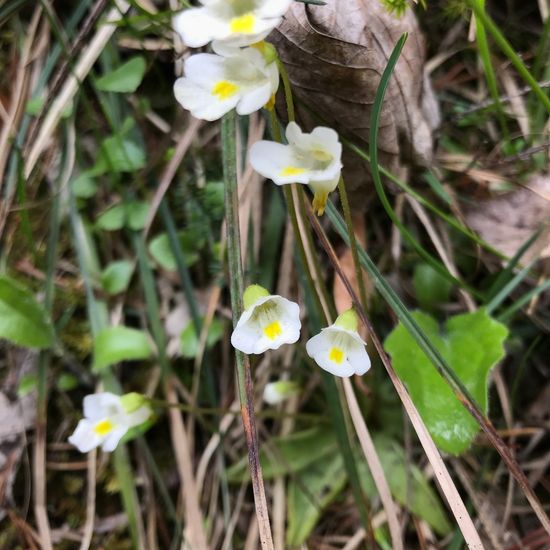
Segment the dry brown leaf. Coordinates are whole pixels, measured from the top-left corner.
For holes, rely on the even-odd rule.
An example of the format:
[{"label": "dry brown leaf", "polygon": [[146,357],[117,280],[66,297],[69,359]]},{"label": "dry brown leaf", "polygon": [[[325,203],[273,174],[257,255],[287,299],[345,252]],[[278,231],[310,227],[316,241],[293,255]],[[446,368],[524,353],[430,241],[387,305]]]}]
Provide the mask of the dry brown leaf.
[{"label": "dry brown leaf", "polygon": [[[403,162],[429,163],[432,155],[432,130],[439,122],[438,104],[424,74],[425,46],[414,14],[410,9],[401,19],[390,15],[376,0],[335,0],[324,6],[308,5],[298,2],[293,3],[280,26],[268,38],[276,47],[287,69],[296,98],[323,118],[327,124],[367,149],[372,106],[380,78],[395,44],[405,31],[409,36],[390,83],[381,115],[379,139],[380,162],[392,171],[397,171]],[[369,192],[370,180],[366,164],[353,153],[344,151],[344,175],[348,189],[354,193],[353,204],[355,208],[362,207]],[[298,103],[297,112],[299,122],[308,129],[315,125],[314,119]]]},{"label": "dry brown leaf", "polygon": [[485,240],[495,248],[510,257],[543,225],[543,230],[538,238],[527,251],[521,259],[524,264],[537,257],[544,258],[550,257],[550,175],[539,175],[532,178],[525,187],[504,195],[481,202],[465,210],[466,220],[469,226]]},{"label": "dry brown leaf", "polygon": [[[9,376],[3,382],[3,386],[0,394],[0,521],[4,518],[6,511],[13,505],[12,498],[12,489],[19,466],[19,462],[26,444],[25,431],[34,426],[36,413],[36,392],[32,392],[20,398],[14,397],[14,389]],[[15,356],[19,362],[21,375],[34,372],[37,355],[33,352],[17,351]]]}]

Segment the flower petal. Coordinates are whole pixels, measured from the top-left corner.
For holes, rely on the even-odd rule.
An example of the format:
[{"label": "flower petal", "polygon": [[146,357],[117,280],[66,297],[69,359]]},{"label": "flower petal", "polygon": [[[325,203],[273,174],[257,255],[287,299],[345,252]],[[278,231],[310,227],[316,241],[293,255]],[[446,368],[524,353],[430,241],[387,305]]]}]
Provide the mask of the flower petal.
[{"label": "flower petal", "polygon": [[103,392],[85,396],[83,403],[83,407],[84,417],[91,420],[100,420],[105,417],[115,415],[124,412],[120,399],[120,396],[109,392]]},{"label": "flower petal", "polygon": [[129,429],[125,426],[118,426],[112,430],[108,436],[107,436],[102,444],[103,451],[108,452],[112,452],[117,446],[121,439]]},{"label": "flower petal", "polygon": [[174,17],[173,22],[174,30],[178,33],[185,44],[190,47],[200,47],[205,45],[213,39],[221,35],[225,34],[225,26],[223,22],[212,16],[209,10],[204,8],[190,8],[181,12]]},{"label": "flower petal", "polygon": [[101,444],[102,438],[95,434],[93,430],[94,422],[87,419],[81,419],[79,422],[74,432],[67,440],[78,449],[81,453],[87,453]]},{"label": "flower petal", "polygon": [[351,345],[348,351],[348,359],[349,363],[354,370],[356,375],[362,376],[370,369],[371,365],[370,358],[364,346],[365,345],[354,343],[354,345]]},{"label": "flower petal", "polygon": [[262,336],[260,328],[250,324],[249,322],[240,323],[240,320],[231,336],[231,343],[234,348],[246,354],[262,353],[256,351],[256,346],[258,341]]},{"label": "flower petal", "polygon": [[268,102],[272,94],[271,83],[268,81],[262,86],[252,89],[248,92],[245,92],[238,103],[236,109],[237,113],[241,115],[248,115],[261,109]]},{"label": "flower petal", "polygon": [[[277,185],[282,185],[295,182],[306,184],[309,182],[309,174],[306,168],[302,167],[293,155],[291,147],[281,144],[269,141],[262,140],[254,144],[250,150],[250,162],[254,169],[263,176],[270,179]],[[289,173],[285,176],[285,171]]]},{"label": "flower petal", "polygon": [[128,428],[132,428],[140,425],[147,421],[150,417],[152,413],[151,408],[147,405],[143,405],[136,410],[126,415],[125,424]]},{"label": "flower petal", "polygon": [[292,3],[293,0],[264,0],[261,4],[257,11],[258,15],[265,18],[282,17],[286,12]]}]

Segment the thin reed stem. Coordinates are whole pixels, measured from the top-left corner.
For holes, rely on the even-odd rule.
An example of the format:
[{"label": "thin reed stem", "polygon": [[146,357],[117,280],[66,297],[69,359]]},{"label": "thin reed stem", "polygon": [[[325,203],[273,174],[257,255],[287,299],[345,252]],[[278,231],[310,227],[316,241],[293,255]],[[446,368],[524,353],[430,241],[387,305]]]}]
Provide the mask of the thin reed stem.
[{"label": "thin reed stem", "polygon": [[[243,311],[243,299],[244,287],[240,243],[236,154],[236,114],[232,112],[222,118],[223,167],[225,186],[225,204],[227,231],[227,244],[231,302],[234,327]],[[243,424],[247,443],[249,464],[253,489],[261,546],[263,550],[270,550],[274,549],[261,466],[259,459],[259,447],[256,426],[252,378],[249,357],[235,349],[237,383]]]}]

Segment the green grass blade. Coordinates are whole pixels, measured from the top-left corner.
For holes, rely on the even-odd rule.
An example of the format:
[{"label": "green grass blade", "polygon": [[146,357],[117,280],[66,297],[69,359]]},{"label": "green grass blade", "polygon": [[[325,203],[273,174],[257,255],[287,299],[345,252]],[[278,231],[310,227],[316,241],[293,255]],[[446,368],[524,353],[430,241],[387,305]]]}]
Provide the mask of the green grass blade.
[{"label": "green grass blade", "polygon": [[408,36],[406,32],[401,37],[394,48],[383,73],[379,84],[372,109],[369,139],[369,151],[371,171],[375,187],[381,202],[388,215],[400,232],[424,260],[430,264],[436,271],[453,284],[459,287],[468,289],[467,285],[450,274],[447,269],[421,246],[407,228],[403,225],[394,211],[385,192],[378,165],[378,132],[380,124],[380,117],[383,105],[384,97],[397,62]]},{"label": "green grass blade", "polygon": [[521,308],[535,297],[550,288],[550,279],[547,279],[544,283],[532,289],[526,293],[507,309],[503,312],[497,317],[498,320],[504,323],[509,321],[512,316]]},{"label": "green grass blade", "polygon": [[487,313],[492,314],[500,305],[513,291],[525,278],[528,274],[530,269],[536,261],[536,259],[532,261],[507,283],[489,302],[486,307]]},{"label": "green grass blade", "polygon": [[511,46],[497,26],[486,13],[482,6],[481,0],[467,0],[468,5],[472,8],[476,16],[477,20],[481,22],[485,28],[492,36],[495,41],[502,51],[508,58],[514,66],[520,75],[531,88],[540,101],[544,106],[547,112],[550,113],[550,99],[545,93],[536,80],[523,63],[520,57]]},{"label": "green grass blade", "polygon": [[491,286],[487,294],[487,300],[491,301],[510,279],[514,270],[525,253],[538,238],[540,236],[541,230],[537,230],[521,246],[507,264],[504,270],[501,271]]}]

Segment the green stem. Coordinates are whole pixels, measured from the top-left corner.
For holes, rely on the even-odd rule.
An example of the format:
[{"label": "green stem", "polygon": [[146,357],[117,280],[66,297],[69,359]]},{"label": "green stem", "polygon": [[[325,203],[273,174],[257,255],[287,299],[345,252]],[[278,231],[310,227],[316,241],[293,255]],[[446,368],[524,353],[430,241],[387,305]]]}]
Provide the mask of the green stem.
[{"label": "green stem", "polygon": [[[236,114],[232,112],[222,118],[223,167],[225,186],[225,207],[227,231],[227,246],[231,302],[234,327],[236,325],[243,310],[243,299],[244,287],[240,246],[239,215],[235,137],[236,133]],[[262,471],[259,459],[259,448],[256,427],[252,378],[249,357],[235,349],[236,361],[236,373],[238,390],[241,407],[241,412],[248,450],[248,455],[261,545],[263,550],[273,550],[273,542],[263,481]]]}]

